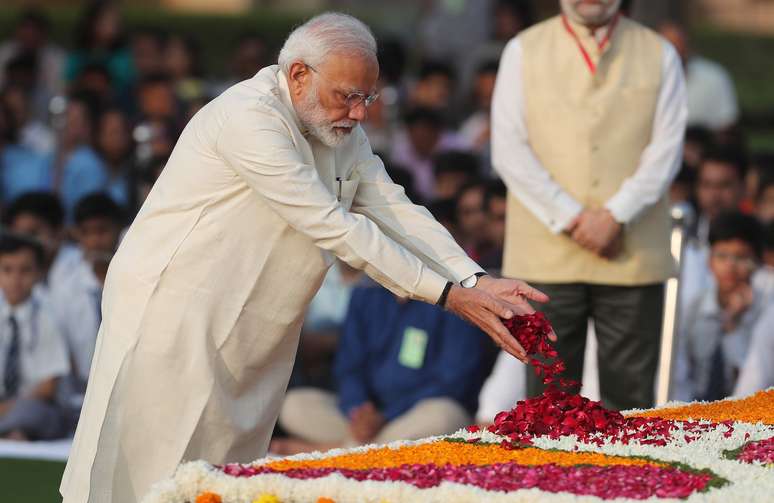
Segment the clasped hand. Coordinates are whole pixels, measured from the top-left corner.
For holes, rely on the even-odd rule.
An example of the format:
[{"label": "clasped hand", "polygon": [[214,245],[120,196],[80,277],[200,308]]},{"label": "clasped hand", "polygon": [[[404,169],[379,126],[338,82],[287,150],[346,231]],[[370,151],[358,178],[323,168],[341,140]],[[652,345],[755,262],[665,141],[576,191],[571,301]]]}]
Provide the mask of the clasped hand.
[{"label": "clasped hand", "polygon": [[595,208],[591,209],[584,209],[563,231],[581,246],[602,257],[611,259],[620,253],[622,246],[622,225],[614,219],[610,211],[605,208]]}]

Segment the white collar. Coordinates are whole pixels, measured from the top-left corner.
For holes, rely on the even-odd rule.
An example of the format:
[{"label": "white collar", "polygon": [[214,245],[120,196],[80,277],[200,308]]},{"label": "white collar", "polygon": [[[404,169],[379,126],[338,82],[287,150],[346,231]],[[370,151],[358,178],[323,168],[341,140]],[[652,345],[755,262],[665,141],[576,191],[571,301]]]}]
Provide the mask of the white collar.
[{"label": "white collar", "polygon": [[0,308],[0,323],[4,323],[7,322],[8,318],[13,315],[16,319],[17,323],[23,320],[25,321],[31,318],[34,311],[36,302],[32,294],[23,302],[15,306],[10,306],[4,299]]}]

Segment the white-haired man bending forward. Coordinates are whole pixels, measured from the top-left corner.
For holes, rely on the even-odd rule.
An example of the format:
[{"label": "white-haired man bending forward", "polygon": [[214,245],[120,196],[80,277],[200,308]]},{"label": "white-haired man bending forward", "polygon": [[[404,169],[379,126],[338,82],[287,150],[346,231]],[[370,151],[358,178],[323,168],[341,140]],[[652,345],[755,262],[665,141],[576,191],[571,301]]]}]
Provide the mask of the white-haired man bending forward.
[{"label": "white-haired man bending forward", "polygon": [[203,459],[212,463],[247,462],[265,454],[293,363],[304,312],[335,255],[399,295],[442,305],[485,330],[505,350],[523,359],[524,353],[499,320],[531,310],[525,298],[544,302],[547,298],[521,281],[487,278],[425,209],[411,204],[401,187],[392,183],[357,123],[365,118],[367,105],[373,100],[378,72],[375,40],[366,26],[350,16],[325,13],[292,32],[280,54],[279,65],[264,68],[251,79],[233,86],[195,115],[184,130],[164,170],[123,241],[110,266],[103,294],[103,317],[83,412],[61,488],[65,503],[135,503],[154,482],[170,476],[182,460]]}]

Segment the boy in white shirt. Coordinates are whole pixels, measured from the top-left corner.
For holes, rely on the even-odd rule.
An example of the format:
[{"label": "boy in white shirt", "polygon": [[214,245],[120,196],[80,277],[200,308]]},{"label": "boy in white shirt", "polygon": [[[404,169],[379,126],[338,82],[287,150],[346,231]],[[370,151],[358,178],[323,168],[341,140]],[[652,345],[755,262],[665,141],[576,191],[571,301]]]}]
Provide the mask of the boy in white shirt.
[{"label": "boy in white shirt", "polygon": [[1,235],[0,240],[0,285],[4,298],[0,306],[0,437],[22,440],[51,439],[61,436],[66,432],[61,411],[55,403],[59,378],[69,373],[70,368],[63,339],[56,325],[50,317],[43,296],[33,295],[33,288],[41,276],[44,259],[43,249],[36,242],[12,235]]},{"label": "boy in white shirt", "polygon": [[72,272],[67,283],[52,290],[52,299],[57,317],[64,334],[72,363],[72,372],[63,382],[63,399],[71,427],[75,427],[82,403],[101,319],[101,296],[108,265],[117,247],[123,222],[122,209],[106,194],[96,193],[85,197],[76,204],[74,211],[74,232],[84,259]]},{"label": "boy in white shirt", "polygon": [[3,220],[5,225],[15,234],[32,237],[43,245],[45,253],[45,264],[42,280],[36,287],[50,290],[60,283],[65,283],[74,269],[82,260],[82,255],[78,247],[64,240],[64,209],[59,199],[55,194],[48,192],[28,192],[15,199],[5,210]]},{"label": "boy in white shirt", "polygon": [[711,221],[709,233],[710,250],[709,265],[713,279],[710,286],[689,305],[681,322],[675,376],[675,398],[685,401],[722,399],[731,394],[739,372],[748,354],[753,328],[765,308],[763,294],[752,285],[752,276],[760,262],[762,251],[762,228],[754,217],[736,212],[720,213]]}]

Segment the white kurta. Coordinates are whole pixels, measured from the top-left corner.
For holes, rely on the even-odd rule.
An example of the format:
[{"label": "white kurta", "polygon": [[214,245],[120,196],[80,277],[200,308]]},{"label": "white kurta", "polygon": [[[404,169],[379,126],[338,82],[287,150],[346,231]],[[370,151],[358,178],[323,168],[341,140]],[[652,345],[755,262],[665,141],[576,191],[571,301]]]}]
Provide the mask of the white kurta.
[{"label": "white kurta", "polygon": [[303,315],[335,255],[366,272],[393,292],[435,303],[448,279],[458,281],[480,271],[425,209],[409,203],[402,188],[392,183],[359,126],[341,148],[331,149],[304,135],[294,112],[285,77],[276,66],[265,68],[251,79],[235,85],[198,112],[184,130],[166,166],[110,265],[103,296],[103,316],[83,412],[61,487],[65,503],[135,503],[154,482],[169,477],[182,460],[204,459],[212,463],[245,462],[264,456],[291,370]]}]

